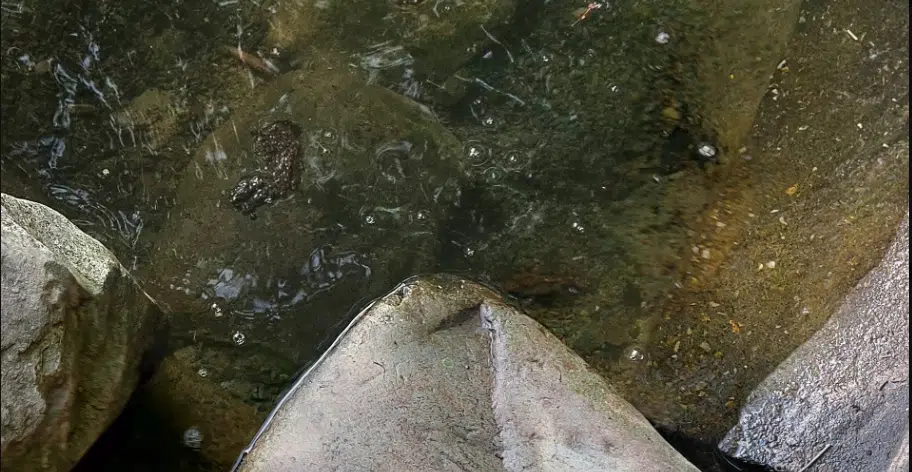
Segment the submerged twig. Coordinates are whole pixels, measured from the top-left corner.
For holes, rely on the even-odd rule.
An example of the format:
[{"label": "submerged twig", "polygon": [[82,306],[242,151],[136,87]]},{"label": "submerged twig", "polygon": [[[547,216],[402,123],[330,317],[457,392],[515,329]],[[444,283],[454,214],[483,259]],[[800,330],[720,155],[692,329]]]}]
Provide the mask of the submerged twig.
[{"label": "submerged twig", "polygon": [[224,50],[253,70],[270,76],[278,74],[280,71],[271,61],[246,52],[238,47],[225,46]]},{"label": "submerged twig", "polygon": [[832,444],[827,444],[824,448],[813,457],[805,466],[801,468],[798,472],[805,472],[814,464],[831,448]]},{"label": "submerged twig", "polygon": [[507,55],[511,63],[515,62],[514,57],[506,46],[487,31],[483,25],[479,25],[481,29],[489,39],[503,48]]}]

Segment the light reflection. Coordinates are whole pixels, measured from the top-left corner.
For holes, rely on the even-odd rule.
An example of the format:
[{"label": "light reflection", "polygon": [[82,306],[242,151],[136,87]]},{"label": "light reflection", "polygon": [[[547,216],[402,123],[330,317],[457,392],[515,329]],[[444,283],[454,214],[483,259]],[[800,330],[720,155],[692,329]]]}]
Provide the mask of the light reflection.
[{"label": "light reflection", "polygon": [[268,277],[264,279],[252,273],[242,273],[231,268],[222,268],[217,271],[216,277],[208,280],[200,296],[204,300],[211,301],[210,306],[216,317],[220,317],[227,312],[250,319],[259,317],[269,320],[279,320],[284,311],[302,303],[306,303],[314,297],[330,290],[340,282],[351,277],[358,279],[368,279],[371,275],[371,268],[363,262],[359,254],[349,251],[336,252],[327,247],[315,248],[293,277]]},{"label": "light reflection", "polygon": [[112,210],[100,203],[95,201],[87,190],[73,188],[60,184],[52,184],[48,186],[48,191],[51,197],[68,205],[90,219],[78,219],[73,221],[81,226],[99,226],[106,230],[113,232],[123,243],[130,247],[135,247],[144,227],[144,221],[138,209],[128,212],[121,210]]}]

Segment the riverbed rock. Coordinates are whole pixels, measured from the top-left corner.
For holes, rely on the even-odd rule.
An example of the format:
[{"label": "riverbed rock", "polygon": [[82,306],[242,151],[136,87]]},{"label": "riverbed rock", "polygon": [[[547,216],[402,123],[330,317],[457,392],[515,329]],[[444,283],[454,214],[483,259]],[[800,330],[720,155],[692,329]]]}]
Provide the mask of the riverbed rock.
[{"label": "riverbed rock", "polygon": [[[211,339],[230,349],[240,345],[280,351],[298,365],[314,354],[333,328],[347,320],[347,311],[363,297],[378,297],[399,280],[433,268],[439,214],[456,198],[463,169],[462,145],[444,129],[428,109],[387,89],[365,84],[346,69],[317,67],[278,77],[232,111],[231,117],[202,144],[182,176],[168,222],[156,236],[155,247],[141,273],[151,295],[173,311],[189,314],[172,318],[175,333],[194,333],[195,339]],[[255,142],[264,124],[287,121],[297,142],[274,146],[269,149],[292,150],[280,156],[259,156]],[[257,200],[258,204],[234,208],[245,194],[237,189],[257,179],[268,182],[267,189],[282,184],[281,196]]]},{"label": "riverbed rock", "polygon": [[127,271],[101,243],[85,234],[60,214],[43,205],[2,194],[2,372],[2,469],[7,470],[69,470],[123,408],[138,382],[142,357],[151,340],[160,312],[157,306],[137,285]]},{"label": "riverbed rock", "polygon": [[299,470],[503,470],[508,471],[531,470],[693,471],[697,470],[659,436],[646,419],[612,390],[611,386],[542,326],[504,302],[496,293],[477,284],[449,276],[433,276],[409,280],[361,313],[327,353],[295,383],[250,448],[241,469],[245,472]]},{"label": "riverbed rock", "polygon": [[284,2],[276,6],[276,12],[270,21],[271,27],[268,38],[270,44],[291,51],[293,55],[308,56],[313,52],[315,44],[336,43],[358,56],[360,66],[368,70],[377,71],[407,63],[425,75],[437,79],[446,77],[479,52],[484,44],[494,44],[490,38],[509,23],[517,7],[517,0],[348,0],[350,1]]},{"label": "riverbed rock", "polygon": [[799,471],[822,451],[813,471],[848,470],[861,472],[891,470],[908,470],[909,342],[909,223],[907,212],[892,245],[879,265],[869,272],[846,298],[842,306],[815,335],[789,357],[753,391],[741,410],[739,422],[720,443],[720,448],[735,458],[784,471]]}]

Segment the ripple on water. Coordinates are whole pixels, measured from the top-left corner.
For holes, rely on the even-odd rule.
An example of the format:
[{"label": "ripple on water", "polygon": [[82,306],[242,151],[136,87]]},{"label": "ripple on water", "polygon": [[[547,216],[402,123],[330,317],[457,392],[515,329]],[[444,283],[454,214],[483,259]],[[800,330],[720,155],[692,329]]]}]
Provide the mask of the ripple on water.
[{"label": "ripple on water", "polygon": [[301,264],[296,274],[288,277],[269,276],[263,277],[229,268],[218,269],[216,277],[208,280],[200,297],[208,302],[215,317],[221,317],[228,312],[250,319],[280,320],[284,311],[311,300],[317,295],[327,292],[342,281],[351,278],[368,279],[371,275],[371,268],[363,262],[361,255],[352,251],[334,251],[329,247],[321,247],[312,251],[307,260]]},{"label": "ripple on water", "polygon": [[131,211],[113,210],[94,200],[92,196],[87,190],[77,189],[60,184],[52,184],[48,186],[48,191],[51,197],[73,208],[82,216],[73,220],[78,225],[83,228],[88,227],[98,227],[115,236],[123,243],[132,248],[136,245],[144,226],[143,219],[139,211],[135,209]]}]

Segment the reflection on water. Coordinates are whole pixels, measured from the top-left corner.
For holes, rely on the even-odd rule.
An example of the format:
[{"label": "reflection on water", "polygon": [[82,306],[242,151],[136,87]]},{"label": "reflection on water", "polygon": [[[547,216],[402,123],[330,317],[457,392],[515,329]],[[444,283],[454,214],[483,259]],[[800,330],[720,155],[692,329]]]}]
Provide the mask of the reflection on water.
[{"label": "reflection on water", "polygon": [[[70,219],[128,260],[152,294],[176,311],[171,316],[178,347],[190,345],[205,352],[251,352],[257,348],[301,366],[346,322],[353,304],[379,294],[415,272],[444,270],[468,273],[501,286],[523,299],[530,311],[582,353],[612,351],[618,360],[640,361],[648,356],[641,347],[631,329],[675,281],[665,268],[684,235],[678,224],[687,210],[667,208],[668,176],[683,171],[697,173],[694,157],[716,158],[713,134],[697,111],[707,93],[695,81],[693,51],[704,39],[700,16],[685,2],[614,3],[582,14],[577,3],[488,0],[470,8],[463,2],[299,2],[226,0],[221,2],[100,5],[86,11],[82,22],[62,2],[37,11],[23,3],[3,6],[3,123],[2,164],[22,167]],[[232,209],[228,192],[242,176],[280,180],[284,191],[264,197],[254,222]],[[255,130],[278,120],[292,120],[301,133],[275,145],[296,151],[278,165],[254,151]],[[248,382],[258,368],[294,373],[285,367],[224,363],[220,368],[192,368],[208,380]],[[182,425],[183,444],[204,451],[208,435],[196,425]],[[45,31],[31,31],[40,20],[56,26]],[[650,250],[645,241],[658,241],[669,250]],[[700,207],[700,188],[691,206]]]},{"label": "reflection on water", "polygon": [[94,229],[97,225],[104,231],[112,232],[122,243],[131,248],[135,247],[143,229],[143,221],[138,209],[128,213],[122,210],[113,211],[101,204],[94,201],[87,190],[74,189],[61,184],[50,184],[47,189],[52,198],[66,205],[77,212],[82,217],[71,220],[85,230]]},{"label": "reflection on water", "polygon": [[[271,276],[262,279],[254,274],[247,273],[241,274],[229,268],[219,268],[216,278],[208,279],[200,297],[210,303],[214,316],[219,317],[229,312],[251,319],[257,318],[279,320],[282,314],[289,312],[295,305],[308,302],[316,296],[329,291],[346,277],[367,278],[372,274],[370,268],[359,261],[359,255],[353,252],[336,252],[327,247],[314,250],[300,268],[299,273],[289,278],[283,278]],[[172,286],[173,289],[192,293],[189,288]]]}]

